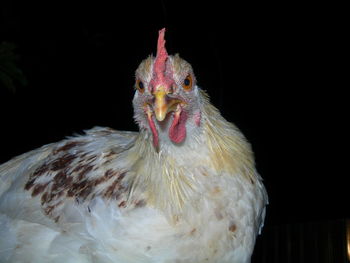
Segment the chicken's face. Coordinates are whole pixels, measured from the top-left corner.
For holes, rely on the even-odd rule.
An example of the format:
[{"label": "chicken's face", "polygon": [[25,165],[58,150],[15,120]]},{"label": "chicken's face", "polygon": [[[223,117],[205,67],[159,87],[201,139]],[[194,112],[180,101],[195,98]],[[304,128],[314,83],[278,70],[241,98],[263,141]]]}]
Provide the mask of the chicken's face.
[{"label": "chicken's face", "polygon": [[200,106],[197,86],[194,74],[189,63],[182,59],[177,55],[173,56],[169,56],[165,48],[164,29],[159,32],[157,55],[156,57],[150,56],[140,64],[136,72],[136,80],[135,84],[136,90],[133,103],[135,113],[134,116],[141,129],[147,128],[153,135],[153,143],[156,148],[159,146],[159,140],[171,142],[175,144],[181,144],[185,139],[189,129],[200,126]]}]

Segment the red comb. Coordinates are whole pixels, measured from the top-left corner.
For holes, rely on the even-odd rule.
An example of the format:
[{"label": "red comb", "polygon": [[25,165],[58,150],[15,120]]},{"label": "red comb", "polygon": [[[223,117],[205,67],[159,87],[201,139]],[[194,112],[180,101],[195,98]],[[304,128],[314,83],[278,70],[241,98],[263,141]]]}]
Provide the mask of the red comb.
[{"label": "red comb", "polygon": [[156,76],[160,79],[162,79],[164,75],[164,72],[166,68],[166,64],[165,63],[168,56],[168,54],[165,47],[165,42],[166,42],[164,38],[165,32],[165,28],[164,28],[159,31],[159,34],[157,48],[157,54],[154,65],[154,71]]}]

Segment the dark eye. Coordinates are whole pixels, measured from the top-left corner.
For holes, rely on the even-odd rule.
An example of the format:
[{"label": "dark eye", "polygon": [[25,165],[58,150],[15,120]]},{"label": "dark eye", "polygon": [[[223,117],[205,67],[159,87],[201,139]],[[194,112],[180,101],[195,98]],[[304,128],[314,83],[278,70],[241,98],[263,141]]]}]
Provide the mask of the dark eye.
[{"label": "dark eye", "polygon": [[136,87],[139,92],[143,93],[144,91],[144,86],[143,82],[139,79],[137,79],[136,83]]},{"label": "dark eye", "polygon": [[184,79],[183,84],[183,88],[187,91],[191,90],[192,86],[192,76],[190,74]]}]

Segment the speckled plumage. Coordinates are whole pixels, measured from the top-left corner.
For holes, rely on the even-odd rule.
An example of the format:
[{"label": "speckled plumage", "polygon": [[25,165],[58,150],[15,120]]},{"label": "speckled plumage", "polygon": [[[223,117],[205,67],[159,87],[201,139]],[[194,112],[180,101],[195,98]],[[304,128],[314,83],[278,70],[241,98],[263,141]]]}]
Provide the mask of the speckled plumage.
[{"label": "speckled plumage", "polygon": [[[151,56],[141,63],[136,72],[137,83],[142,82],[144,89],[137,88],[133,102],[135,112],[134,117],[140,128],[140,132],[124,132],[98,127],[88,130],[85,135],[72,137],[57,143],[50,144],[19,156],[0,166],[0,262],[137,262],[162,263],[195,262],[239,263],[250,262],[256,236],[263,225],[267,195],[261,179],[255,169],[254,158],[250,146],[238,129],[223,118],[215,107],[211,105],[207,96],[196,84],[191,66],[177,55],[171,56],[166,55],[161,73],[152,72],[156,58]],[[153,96],[159,96],[159,104],[164,95],[167,109],[165,119],[159,121]],[[163,74],[167,82],[154,84],[155,74]],[[190,87],[184,87],[184,81],[190,74],[192,83]]]}]

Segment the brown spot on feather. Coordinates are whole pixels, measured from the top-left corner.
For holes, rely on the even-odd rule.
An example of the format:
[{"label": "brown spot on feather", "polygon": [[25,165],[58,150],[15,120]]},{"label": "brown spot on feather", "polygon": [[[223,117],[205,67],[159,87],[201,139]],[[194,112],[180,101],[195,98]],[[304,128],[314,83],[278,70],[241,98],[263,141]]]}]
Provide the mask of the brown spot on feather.
[{"label": "brown spot on feather", "polygon": [[194,228],[190,231],[189,235],[190,234],[192,237],[196,231],[196,228]]},{"label": "brown spot on feather", "polygon": [[230,224],[229,231],[234,232],[236,231],[237,227],[235,224],[232,224],[231,226]]},{"label": "brown spot on feather", "polygon": [[72,177],[68,176],[67,175],[65,171],[60,171],[60,172],[56,174],[53,180],[53,185],[51,189],[51,191],[56,191],[61,188],[66,188],[71,186],[73,179]]},{"label": "brown spot on feather", "polygon": [[63,151],[67,151],[77,146],[80,146],[86,144],[86,142],[80,141],[73,141],[69,142],[53,151],[53,154],[56,154]]},{"label": "brown spot on feather", "polygon": [[81,154],[80,157],[81,158],[82,158],[81,162],[83,159],[84,158],[91,152],[85,152]]},{"label": "brown spot on feather", "polygon": [[38,176],[42,175],[48,171],[49,171],[50,167],[50,165],[45,163],[39,167],[34,171],[33,176]]},{"label": "brown spot on feather", "polygon": [[110,178],[118,174],[118,171],[116,171],[112,169],[108,169],[105,173],[104,175],[106,178]]},{"label": "brown spot on feather", "polygon": [[51,163],[51,167],[52,171],[56,171],[64,168],[70,165],[75,158],[75,156],[70,154],[66,154],[61,157],[55,160]]},{"label": "brown spot on feather", "polygon": [[94,180],[92,180],[92,185],[95,186],[99,185],[100,184],[105,181],[106,181],[106,178],[102,177],[99,178]]},{"label": "brown spot on feather", "polygon": [[45,192],[41,197],[41,203],[42,205],[47,202],[48,198],[48,194],[49,196],[48,192]]},{"label": "brown spot on feather", "polygon": [[110,162],[114,159],[116,158],[117,154],[115,151],[111,150],[110,151],[110,152],[104,156],[104,160],[105,160],[103,163],[104,165]]},{"label": "brown spot on feather", "polygon": [[53,210],[55,207],[54,205],[50,205],[52,206],[47,206],[44,210],[44,212],[48,215],[50,215]]},{"label": "brown spot on feather", "polygon": [[118,179],[114,181],[107,189],[104,194],[104,197],[111,198],[114,192],[114,190],[115,190],[118,183]]},{"label": "brown spot on feather", "polygon": [[107,189],[104,193],[104,197],[109,198],[115,197],[119,196],[120,193],[119,192],[125,188],[120,185],[121,181],[124,177],[126,173],[125,172],[118,174],[117,180],[116,178],[113,182]]},{"label": "brown spot on feather", "polygon": [[123,201],[119,203],[118,207],[120,207],[121,209],[121,207],[125,208],[126,206],[126,201]]},{"label": "brown spot on feather", "polygon": [[83,199],[84,201],[87,198],[92,191],[93,186],[91,184],[87,184],[86,187],[85,187],[79,192],[78,192],[77,196]]},{"label": "brown spot on feather", "polygon": [[31,196],[34,197],[38,195],[39,193],[43,192],[48,184],[48,183],[44,184],[38,184],[34,186]]},{"label": "brown spot on feather", "polygon": [[[62,199],[61,201],[57,202],[56,203],[52,205],[48,205],[46,206],[44,205],[43,209],[46,215],[51,216],[53,216],[54,212],[53,214],[54,209],[61,205],[63,203]],[[54,217],[53,219],[55,219]]]},{"label": "brown spot on feather", "polygon": [[79,180],[83,180],[87,173],[91,171],[92,170],[94,166],[90,165],[84,165],[82,166],[82,170],[79,174],[78,180],[79,178]]},{"label": "brown spot on feather", "polygon": [[83,169],[84,165],[83,164],[82,165],[80,161],[79,164],[72,170],[73,174],[75,172],[81,171],[79,170]]},{"label": "brown spot on feather", "polygon": [[67,197],[73,197],[75,194],[75,192],[70,189],[70,190],[67,191]]},{"label": "brown spot on feather", "polygon": [[118,154],[114,151],[112,150],[110,150],[108,154],[107,154],[104,156],[108,158],[116,155]]},{"label": "brown spot on feather", "polygon": [[26,184],[25,186],[25,190],[30,190],[30,188],[34,185],[35,177],[34,179],[30,179]]},{"label": "brown spot on feather", "polygon": [[97,155],[91,155],[93,156],[89,156],[86,160],[86,162],[90,164],[91,163],[97,159]]},{"label": "brown spot on feather", "polygon": [[[126,201],[121,201],[120,196],[128,190],[126,185],[122,184],[122,180],[125,176],[127,172],[110,169],[106,169],[104,165],[104,160],[114,158],[118,155],[115,151],[111,150],[105,155],[100,155],[78,149],[74,151],[74,154],[66,152],[86,143],[85,142],[71,141],[56,149],[38,166],[30,176],[24,187],[25,190],[30,190],[33,197],[41,194],[40,198],[43,211],[54,220],[58,220],[57,211],[58,207],[72,197],[78,199],[80,203],[94,198],[98,195],[107,198],[113,198],[120,202],[119,206],[126,207]],[[141,207],[145,205],[145,200],[140,200],[134,203],[135,207]],[[100,189],[102,191],[96,191],[96,186],[104,184]],[[96,169],[96,174],[88,175]],[[48,183],[37,183],[43,181]],[[99,159],[99,165],[96,163]]]},{"label": "brown spot on feather", "polygon": [[204,176],[208,176],[209,175],[206,171],[202,171],[201,175],[202,174]]}]

